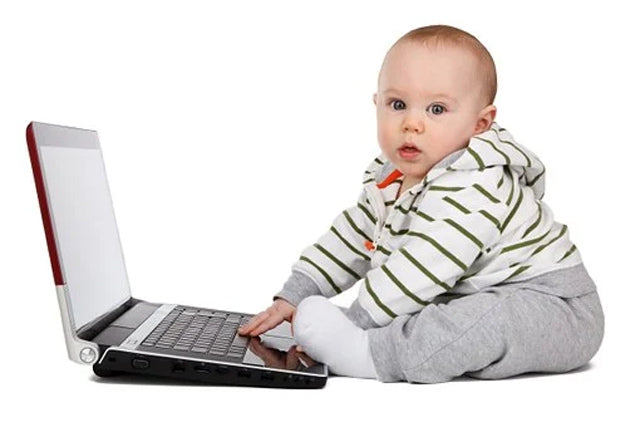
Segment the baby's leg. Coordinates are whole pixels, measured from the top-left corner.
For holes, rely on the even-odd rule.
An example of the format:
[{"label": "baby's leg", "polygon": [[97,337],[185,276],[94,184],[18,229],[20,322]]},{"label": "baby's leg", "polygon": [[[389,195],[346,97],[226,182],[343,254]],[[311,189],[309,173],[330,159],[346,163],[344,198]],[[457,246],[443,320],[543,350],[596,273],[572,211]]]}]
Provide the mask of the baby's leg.
[{"label": "baby's leg", "polygon": [[295,340],[309,356],[318,361],[326,364],[331,372],[338,375],[365,378],[376,378],[375,369],[369,348],[367,332],[354,324],[346,315],[345,310],[334,305],[326,298],[322,296],[311,296],[301,301],[298,305],[293,324]]},{"label": "baby's leg", "polygon": [[581,296],[564,298],[524,287],[520,283],[490,287],[480,292],[453,300],[445,304],[430,304],[417,314],[397,316],[388,326],[367,330],[373,360],[379,380],[386,382],[403,381],[422,383],[444,382],[463,375],[486,379],[504,378],[527,372],[565,372],[587,364],[599,347],[603,336],[604,320],[597,292],[593,291]]}]

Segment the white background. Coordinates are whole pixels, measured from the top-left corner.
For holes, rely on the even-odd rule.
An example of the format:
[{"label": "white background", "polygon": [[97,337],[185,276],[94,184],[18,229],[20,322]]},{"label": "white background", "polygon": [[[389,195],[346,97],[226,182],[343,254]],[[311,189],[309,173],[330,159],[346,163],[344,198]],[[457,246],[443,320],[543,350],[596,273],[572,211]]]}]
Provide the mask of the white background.
[{"label": "white background", "polygon": [[[332,420],[363,420],[367,423],[531,425],[609,421],[625,414],[638,419],[633,409],[637,372],[638,242],[635,173],[638,160],[638,34],[636,18],[624,2],[469,2],[443,1],[335,3],[269,2],[102,2],[3,2],[0,11],[0,246],[3,408],[0,417],[16,425],[61,419],[68,425],[113,425],[123,420],[148,424],[215,423],[219,414],[232,423],[319,425]],[[440,385],[384,384],[369,380],[332,377],[324,390],[301,391],[178,385],[154,381],[101,381],[88,369],[67,360],[49,260],[24,135],[30,120],[94,129],[99,131],[133,295],[154,302],[173,302],[257,313],[269,305],[302,250],[324,233],[335,216],[357,200],[363,170],[378,153],[372,97],[383,56],[394,41],[412,28],[440,23],[457,26],[477,36],[492,53],[498,69],[497,121],[541,158],[548,169],[546,199],[560,222],[565,223],[600,291],[607,321],[603,346],[587,368],[567,375],[527,376],[501,381],[456,381]],[[357,293],[354,288],[334,301],[347,306]]]}]

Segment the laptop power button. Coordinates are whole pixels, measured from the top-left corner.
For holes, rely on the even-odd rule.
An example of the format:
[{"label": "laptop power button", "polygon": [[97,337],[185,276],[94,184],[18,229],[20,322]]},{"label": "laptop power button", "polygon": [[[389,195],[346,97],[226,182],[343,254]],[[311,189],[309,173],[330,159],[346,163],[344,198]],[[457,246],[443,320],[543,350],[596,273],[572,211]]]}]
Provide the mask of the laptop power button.
[{"label": "laptop power button", "polygon": [[148,360],[139,358],[134,358],[132,361],[132,366],[133,368],[143,370],[148,368],[150,364]]}]

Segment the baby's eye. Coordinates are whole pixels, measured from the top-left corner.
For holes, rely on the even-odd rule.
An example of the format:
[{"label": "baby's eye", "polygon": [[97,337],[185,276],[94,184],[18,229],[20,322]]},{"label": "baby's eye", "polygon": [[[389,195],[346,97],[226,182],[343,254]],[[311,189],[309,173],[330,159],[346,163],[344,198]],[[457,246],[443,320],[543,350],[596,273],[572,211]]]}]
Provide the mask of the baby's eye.
[{"label": "baby's eye", "polygon": [[397,99],[391,101],[391,107],[395,110],[400,110],[405,108],[405,103],[401,100],[397,100]]},{"label": "baby's eye", "polygon": [[439,115],[445,112],[446,108],[443,105],[439,104],[433,104],[427,108],[427,111],[431,111],[433,114],[438,115]]}]

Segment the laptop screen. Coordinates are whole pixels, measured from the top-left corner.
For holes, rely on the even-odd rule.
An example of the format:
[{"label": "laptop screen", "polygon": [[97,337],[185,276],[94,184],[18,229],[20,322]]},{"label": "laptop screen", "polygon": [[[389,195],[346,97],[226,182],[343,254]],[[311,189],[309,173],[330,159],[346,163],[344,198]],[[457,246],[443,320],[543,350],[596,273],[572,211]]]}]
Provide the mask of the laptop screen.
[{"label": "laptop screen", "polygon": [[99,141],[95,131],[34,123],[34,134],[37,145],[42,172],[63,281],[68,287],[72,315],[77,329],[119,306],[130,298],[130,289]]}]

